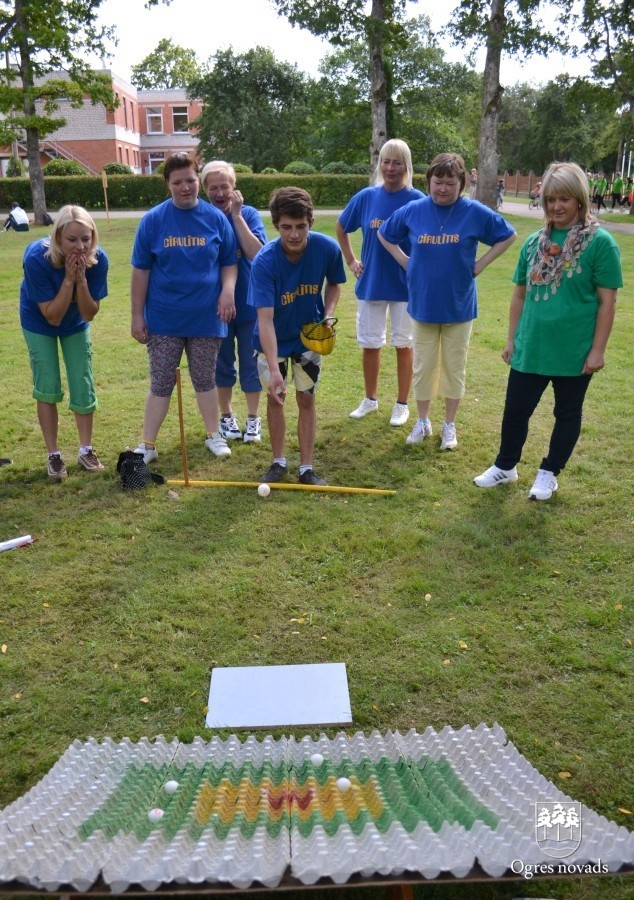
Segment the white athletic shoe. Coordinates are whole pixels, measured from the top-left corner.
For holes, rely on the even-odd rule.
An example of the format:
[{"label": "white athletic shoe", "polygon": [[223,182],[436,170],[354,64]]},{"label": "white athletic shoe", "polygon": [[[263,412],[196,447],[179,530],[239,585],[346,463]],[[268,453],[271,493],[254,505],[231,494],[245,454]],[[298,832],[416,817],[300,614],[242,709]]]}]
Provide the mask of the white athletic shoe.
[{"label": "white athletic shoe", "polygon": [[366,397],[356,409],[349,414],[349,417],[356,419],[360,419],[370,413],[378,411],[378,400],[372,400]]},{"label": "white athletic shoe", "polygon": [[224,437],[221,434],[217,433],[205,440],[205,445],[216,457],[227,457],[231,455],[231,451]]},{"label": "white athletic shoe", "polygon": [[518,481],[518,475],[516,467],[510,470],[504,470],[494,465],[480,475],[473,479],[475,485],[484,488],[494,487],[500,484],[511,483]]},{"label": "white athletic shoe", "polygon": [[245,426],[243,441],[245,442],[261,442],[261,417],[256,417],[254,418],[247,418]]},{"label": "white athletic shoe", "polygon": [[407,421],[410,414],[407,404],[396,402],[393,407],[390,423],[391,426],[403,426]]},{"label": "white athletic shoe", "polygon": [[554,492],[558,491],[558,483],[556,478],[552,472],[543,469],[539,469],[536,476],[534,483],[529,493],[529,499],[542,501],[550,499]]},{"label": "white athletic shoe", "polygon": [[137,448],[133,452],[136,454],[143,454],[145,464],[148,464],[158,458],[158,453],[155,447],[148,448],[144,442],[141,442]]},{"label": "white athletic shoe", "polygon": [[220,417],[219,428],[220,435],[227,440],[234,439],[242,439],[242,433],[239,427],[236,415],[233,412]]},{"label": "white athletic shoe", "polygon": [[432,427],[429,419],[423,420],[419,418],[416,422],[412,431],[406,440],[406,444],[412,445],[423,442],[425,438],[432,435]]},{"label": "white athletic shoe", "polygon": [[452,421],[451,423],[445,421],[442,426],[440,451],[453,450],[458,446],[458,442],[455,425]]}]

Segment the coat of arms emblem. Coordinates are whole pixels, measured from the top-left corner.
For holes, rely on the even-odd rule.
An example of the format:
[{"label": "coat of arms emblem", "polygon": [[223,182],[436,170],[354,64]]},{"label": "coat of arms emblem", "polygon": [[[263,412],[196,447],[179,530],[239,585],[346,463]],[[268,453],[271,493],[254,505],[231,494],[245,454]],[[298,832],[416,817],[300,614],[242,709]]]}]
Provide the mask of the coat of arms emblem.
[{"label": "coat of arms emblem", "polygon": [[573,801],[542,802],[538,800],[535,804],[535,833],[537,842],[542,852],[555,859],[563,859],[573,854],[581,844],[581,803]]}]

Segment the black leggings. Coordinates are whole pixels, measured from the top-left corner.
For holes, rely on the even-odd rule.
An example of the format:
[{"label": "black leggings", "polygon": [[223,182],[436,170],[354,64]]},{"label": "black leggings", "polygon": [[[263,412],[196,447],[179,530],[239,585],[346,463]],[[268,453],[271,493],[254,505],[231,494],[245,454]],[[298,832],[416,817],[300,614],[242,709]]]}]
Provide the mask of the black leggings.
[{"label": "black leggings", "polygon": [[551,436],[548,454],[542,460],[539,467],[557,475],[565,466],[571,455],[578,440],[581,428],[583,403],[592,375],[568,376],[547,376],[520,372],[511,368],[509,376],[502,424],[500,449],[495,464],[501,469],[510,470],[520,461],[523,448],[528,435],[529,420],[537,406],[548,384],[552,382],[555,400],[554,412],[555,422]]}]

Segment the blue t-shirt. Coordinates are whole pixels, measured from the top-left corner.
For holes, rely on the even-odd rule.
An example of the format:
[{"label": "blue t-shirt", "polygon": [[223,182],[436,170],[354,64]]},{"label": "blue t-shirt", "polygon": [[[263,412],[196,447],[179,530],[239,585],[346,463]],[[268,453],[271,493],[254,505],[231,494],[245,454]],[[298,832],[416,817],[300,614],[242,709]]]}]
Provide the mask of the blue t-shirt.
[{"label": "blue t-shirt", "polygon": [[[236,238],[238,265],[238,274],[235,292],[236,313],[235,322],[242,322],[255,321],[258,313],[247,302],[248,290],[252,261],[242,252],[233,220],[229,215],[229,220]],[[250,230],[264,245],[267,241],[267,237],[265,227],[259,213],[253,206],[242,206],[242,216]]]},{"label": "blue t-shirt", "polygon": [[[256,308],[274,307],[274,324],[280,358],[285,358],[295,353],[300,354],[306,350],[299,337],[302,325],[323,319],[325,310],[322,293],[324,282],[343,284],[346,279],[341,251],[336,241],[321,233],[309,232],[306,250],[296,262],[290,261],[285,254],[279,238],[263,247],[253,261],[248,298],[249,305]],[[257,322],[254,333],[254,347],[261,352]]]},{"label": "blue t-shirt", "polygon": [[[20,324],[25,330],[39,334],[60,337],[76,333],[88,328],[89,323],[84,321],[75,302],[71,303],[61,322],[56,326],[49,324],[39,308],[39,304],[53,300],[57,296],[65,277],[65,267],[55,268],[45,255],[50,248],[50,240],[46,238],[29,244],[24,252],[23,263],[24,277],[20,290]],[[86,280],[91,297],[98,302],[107,296],[108,257],[100,247],[96,251],[97,263],[86,269]]]},{"label": "blue t-shirt", "polygon": [[[407,302],[408,296],[405,271],[396,262],[379,241],[377,235],[378,229],[394,212],[410,202],[425,197],[418,189],[407,188],[391,193],[382,186],[375,186],[363,189],[351,198],[338,220],[346,233],[351,233],[361,228],[363,237],[361,255],[364,271],[355,286],[355,292],[358,299],[369,301],[398,301]],[[402,250],[410,256],[410,241],[406,238],[400,244]]]},{"label": "blue t-shirt", "polygon": [[193,209],[181,210],[169,199],[147,212],[139,224],[134,243],[131,262],[135,268],[150,271],[144,314],[149,333],[182,337],[225,337],[228,327],[218,318],[217,303],[222,285],[220,268],[237,263],[236,243],[233,231],[226,216],[207,202],[200,199]]},{"label": "blue t-shirt", "polygon": [[514,234],[514,229],[498,214],[479,202],[461,196],[452,206],[441,206],[434,203],[430,196],[401,208],[380,228],[380,232],[389,243],[397,243],[409,236],[412,249],[407,269],[407,280],[409,295],[408,312],[415,321],[432,324],[447,324],[470,321],[477,317],[477,302],[476,281],[473,272],[479,242],[491,246],[507,239]]}]

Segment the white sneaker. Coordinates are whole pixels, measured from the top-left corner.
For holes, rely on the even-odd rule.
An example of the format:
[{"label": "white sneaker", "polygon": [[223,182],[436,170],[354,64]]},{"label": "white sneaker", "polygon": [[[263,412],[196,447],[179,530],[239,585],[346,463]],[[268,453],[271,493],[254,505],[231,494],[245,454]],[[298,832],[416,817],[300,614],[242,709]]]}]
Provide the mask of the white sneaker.
[{"label": "white sneaker", "polygon": [[393,407],[390,423],[391,426],[403,426],[407,421],[410,414],[408,406],[399,402],[396,402]]},{"label": "white sneaker", "polygon": [[245,442],[261,442],[261,417],[256,417],[254,418],[247,418],[245,426],[243,441]]},{"label": "white sneaker", "polygon": [[133,452],[136,454],[143,454],[145,464],[148,464],[158,458],[158,453],[155,447],[148,448],[144,442],[141,442],[137,448]]},{"label": "white sneaker", "polygon": [[366,397],[357,408],[349,414],[349,417],[356,419],[360,419],[370,413],[378,411],[378,400],[372,400]]},{"label": "white sneaker", "polygon": [[552,472],[543,469],[539,469],[536,476],[534,483],[529,493],[529,499],[542,501],[550,499],[553,493],[558,490],[558,483],[556,478]]},{"label": "white sneaker", "polygon": [[220,417],[219,428],[220,435],[228,440],[233,439],[242,439],[242,433],[239,427],[236,415],[233,412]]},{"label": "white sneaker", "polygon": [[475,485],[484,488],[493,487],[500,484],[517,482],[518,476],[516,467],[510,470],[504,470],[494,465],[478,476],[473,479]]},{"label": "white sneaker", "polygon": [[221,434],[217,433],[205,440],[205,445],[212,453],[218,457],[227,457],[231,455],[231,451],[224,437]]},{"label": "white sneaker", "polygon": [[451,450],[455,449],[458,445],[455,423],[445,421],[442,426],[441,443],[440,447],[441,451]]},{"label": "white sneaker", "polygon": [[429,419],[424,420],[418,419],[417,420],[412,431],[406,440],[406,444],[412,445],[420,443],[427,437],[432,436],[432,427]]}]

